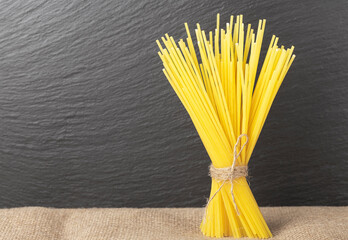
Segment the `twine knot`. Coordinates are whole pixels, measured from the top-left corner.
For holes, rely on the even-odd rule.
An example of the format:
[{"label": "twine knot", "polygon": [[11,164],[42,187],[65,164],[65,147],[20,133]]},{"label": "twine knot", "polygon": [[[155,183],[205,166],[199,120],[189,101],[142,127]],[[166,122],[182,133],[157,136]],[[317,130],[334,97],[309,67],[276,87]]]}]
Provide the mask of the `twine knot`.
[{"label": "twine knot", "polygon": [[209,175],[212,179],[213,178],[219,182],[223,182],[226,181],[233,182],[231,181],[240,177],[244,177],[248,176],[248,167],[246,166],[235,166],[234,168],[230,167],[222,168],[216,168],[211,164],[209,168]]},{"label": "twine knot", "polygon": [[[209,176],[210,176],[219,182],[223,182],[219,188],[208,201],[206,205],[205,210],[204,220],[205,222],[207,209],[209,204],[212,200],[222,188],[223,186],[226,182],[230,182],[231,184],[231,194],[234,206],[238,215],[239,215],[239,211],[236,203],[235,200],[233,192],[233,180],[241,177],[245,177],[248,176],[248,167],[246,166],[235,166],[236,162],[244,148],[248,142],[248,136],[245,134],[241,134],[238,138],[235,145],[234,144],[233,162],[231,167],[221,168],[216,168],[211,164],[209,168]],[[246,141],[241,147],[239,151],[238,153],[237,148],[240,144],[240,141],[242,137],[246,137]]]}]

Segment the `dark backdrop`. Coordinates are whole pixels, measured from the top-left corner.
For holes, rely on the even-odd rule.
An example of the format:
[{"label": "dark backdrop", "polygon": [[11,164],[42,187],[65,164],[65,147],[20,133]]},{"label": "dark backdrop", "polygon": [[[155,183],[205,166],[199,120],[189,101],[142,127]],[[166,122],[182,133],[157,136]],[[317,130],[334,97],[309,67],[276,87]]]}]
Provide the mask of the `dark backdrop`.
[{"label": "dark backdrop", "polygon": [[191,1],[187,0],[165,1],[115,1],[109,0],[87,1],[18,1],[0,1],[0,207],[9,207],[33,205],[59,207],[203,207],[210,190],[210,180],[207,174],[210,161],[189,117],[163,74],[155,40],[168,32],[177,39],[185,37],[184,22],[187,21],[193,31],[196,22],[200,22],[204,29],[214,29],[217,13],[221,13],[222,24],[228,21],[230,15],[244,14],[244,19],[256,29],[258,19],[267,18],[264,48],[268,46],[272,33],[280,37],[280,43],[288,47],[295,45],[296,58],[277,96],[250,162],[251,174],[250,185],[260,205],[348,205],[347,165],[348,121],[348,64],[347,1],[304,1],[300,0],[284,1]]}]

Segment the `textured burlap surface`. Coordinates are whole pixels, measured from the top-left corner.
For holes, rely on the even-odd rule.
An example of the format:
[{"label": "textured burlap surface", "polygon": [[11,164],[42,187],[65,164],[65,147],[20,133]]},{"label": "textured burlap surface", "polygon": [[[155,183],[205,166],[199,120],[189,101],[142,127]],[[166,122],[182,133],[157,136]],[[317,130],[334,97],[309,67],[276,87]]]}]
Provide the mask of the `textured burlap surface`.
[{"label": "textured burlap surface", "polygon": [[[147,208],[143,209],[125,208],[102,209],[98,208],[82,209],[59,209],[36,207],[0,209],[0,239],[10,240],[15,239],[25,240],[48,239],[98,240],[109,239],[163,239],[167,240],[196,239],[213,239],[201,236],[199,226],[203,213],[203,208]],[[261,209],[275,239],[302,239],[306,240],[317,239],[348,239],[348,207],[265,207]]]}]

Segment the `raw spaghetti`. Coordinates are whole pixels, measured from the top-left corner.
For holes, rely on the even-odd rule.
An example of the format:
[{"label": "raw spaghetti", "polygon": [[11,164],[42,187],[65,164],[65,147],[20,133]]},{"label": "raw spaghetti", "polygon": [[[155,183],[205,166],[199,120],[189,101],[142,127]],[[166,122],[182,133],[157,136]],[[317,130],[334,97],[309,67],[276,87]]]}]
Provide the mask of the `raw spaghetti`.
[{"label": "raw spaghetti", "polygon": [[[286,50],[283,46],[278,47],[278,37],[273,36],[271,41],[260,72],[256,82],[256,76],[266,20],[259,20],[256,34],[249,23],[245,31],[242,15],[237,16],[235,24],[232,15],[225,29],[220,28],[220,17],[218,13],[215,32],[206,34],[198,23],[195,31],[200,57],[200,63],[197,57],[191,35],[187,23],[185,25],[188,36],[185,43],[182,39],[177,43],[167,33],[162,39],[164,46],[157,40],[160,50],[159,54],[164,66],[163,72],[188,112],[212,162],[213,168],[232,168],[234,156],[238,156],[235,162],[235,166],[247,166],[252,153],[277,92],[295,57],[293,53],[294,46]],[[245,177],[241,176],[230,181],[222,181],[212,178],[210,201],[206,208],[206,214],[200,226],[202,233],[207,236],[214,237],[232,236],[236,238],[246,237],[255,238],[268,238],[272,235],[261,213],[247,182]],[[236,155],[234,149],[235,145],[240,154]],[[237,139],[241,141],[240,145],[236,145]],[[231,186],[233,190],[231,195]]]}]

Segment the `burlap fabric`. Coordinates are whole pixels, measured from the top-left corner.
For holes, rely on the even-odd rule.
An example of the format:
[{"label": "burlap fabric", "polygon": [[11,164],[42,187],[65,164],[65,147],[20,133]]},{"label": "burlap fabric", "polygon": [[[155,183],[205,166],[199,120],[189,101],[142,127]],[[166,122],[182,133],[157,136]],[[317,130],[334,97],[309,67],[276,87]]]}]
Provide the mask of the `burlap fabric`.
[{"label": "burlap fabric", "polygon": [[[35,207],[28,207],[24,208],[0,209],[0,239],[10,240],[15,239],[21,240],[54,239],[90,240],[133,239],[163,239],[167,240],[204,239],[212,239],[201,235],[199,225],[202,219],[203,209],[199,208],[179,208],[133,209],[127,208],[115,209],[58,209]],[[348,207],[265,207],[261,209],[275,239],[306,240],[316,239],[321,240],[328,239],[333,240],[348,239]]]}]

